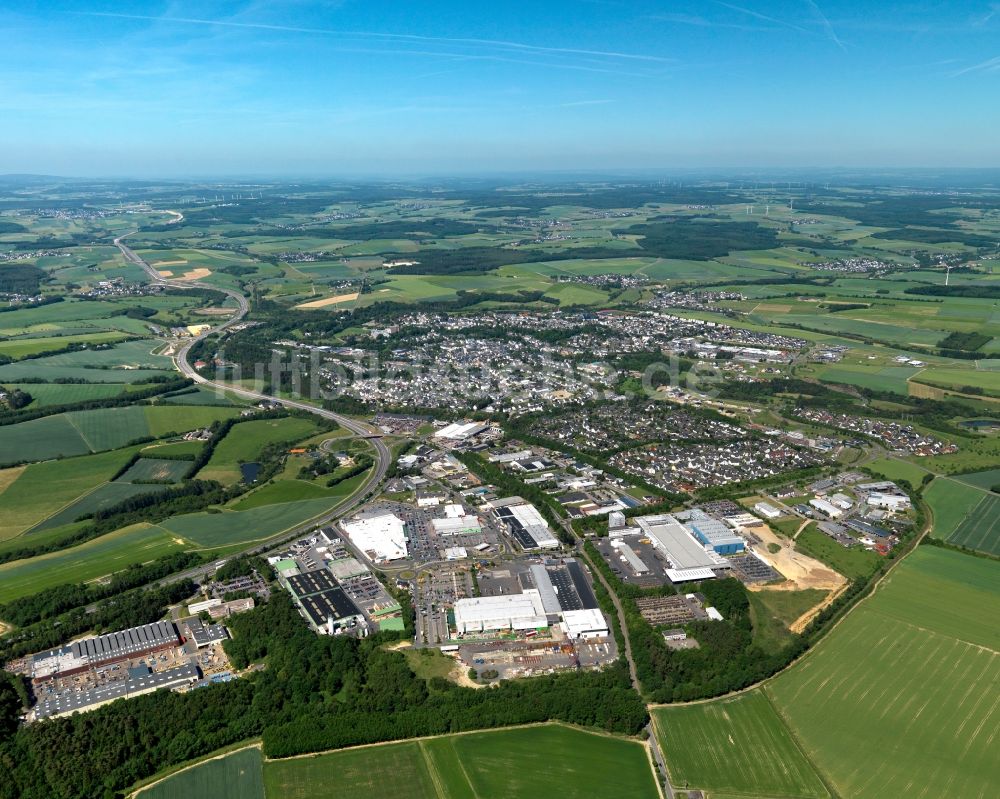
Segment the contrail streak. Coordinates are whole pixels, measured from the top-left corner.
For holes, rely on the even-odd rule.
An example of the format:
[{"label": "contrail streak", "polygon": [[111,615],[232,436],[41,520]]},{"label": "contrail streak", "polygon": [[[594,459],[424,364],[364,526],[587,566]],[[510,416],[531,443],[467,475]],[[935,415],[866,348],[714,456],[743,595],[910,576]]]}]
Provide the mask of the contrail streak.
[{"label": "contrail streak", "polygon": [[417,41],[486,46],[490,47],[556,55],[580,55],[664,63],[674,63],[675,59],[651,55],[571,48],[548,47],[510,41],[455,37],[442,37],[363,31],[350,31],[257,23],[250,23],[194,18],[170,17],[104,12],[72,12],[80,15],[174,23],[277,31],[326,35],[352,36],[402,41]]}]

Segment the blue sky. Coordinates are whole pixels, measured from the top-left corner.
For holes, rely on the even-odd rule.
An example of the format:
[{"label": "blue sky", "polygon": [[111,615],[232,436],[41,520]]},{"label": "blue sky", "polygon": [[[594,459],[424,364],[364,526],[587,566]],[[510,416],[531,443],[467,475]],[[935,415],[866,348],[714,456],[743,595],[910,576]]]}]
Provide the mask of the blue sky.
[{"label": "blue sky", "polygon": [[306,175],[467,173],[521,170],[600,170],[716,166],[1000,166],[1000,2],[897,2],[893,0],[762,0],[653,2],[604,0],[509,2],[382,0],[227,2],[58,2],[5,0],[0,13],[0,171],[75,175]]}]

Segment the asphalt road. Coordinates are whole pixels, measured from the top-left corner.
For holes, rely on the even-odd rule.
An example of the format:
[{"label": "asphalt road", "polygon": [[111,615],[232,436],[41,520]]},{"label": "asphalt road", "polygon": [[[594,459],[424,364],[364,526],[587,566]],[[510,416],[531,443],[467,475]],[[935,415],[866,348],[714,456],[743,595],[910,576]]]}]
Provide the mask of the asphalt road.
[{"label": "asphalt road", "polygon": [[[154,283],[184,289],[195,287],[208,288],[230,296],[238,303],[238,311],[227,320],[185,343],[175,354],[174,363],[180,372],[201,386],[219,389],[246,399],[278,402],[285,407],[305,411],[333,421],[358,436],[366,438],[375,450],[375,465],[362,485],[349,497],[327,513],[293,529],[280,534],[262,543],[258,542],[241,552],[263,553],[277,548],[314,528],[347,514],[355,507],[368,499],[383,480],[391,462],[391,453],[380,437],[380,432],[373,427],[336,413],[301,401],[276,397],[210,380],[198,373],[189,362],[188,357],[192,346],[210,334],[222,331],[242,320],[250,310],[246,296],[234,290],[173,279],[165,279],[143,259],[126,245],[123,241],[130,233],[113,239],[127,261],[143,268]],[[215,569],[213,563],[166,577],[161,583],[173,582],[188,578],[197,580]]]}]

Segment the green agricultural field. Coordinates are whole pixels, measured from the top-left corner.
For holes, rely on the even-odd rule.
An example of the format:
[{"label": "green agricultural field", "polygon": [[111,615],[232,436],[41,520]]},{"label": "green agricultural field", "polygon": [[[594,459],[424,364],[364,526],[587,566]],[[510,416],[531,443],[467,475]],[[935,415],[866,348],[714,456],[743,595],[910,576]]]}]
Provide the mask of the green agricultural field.
[{"label": "green agricultural field", "polygon": [[316,425],[312,420],[295,417],[286,417],[278,419],[263,419],[236,424],[218,445],[209,461],[197,476],[202,479],[212,479],[229,484],[237,482],[242,478],[239,468],[240,463],[254,462],[264,447],[270,443],[300,440],[316,433]]},{"label": "green agricultural field", "polygon": [[113,506],[129,498],[145,494],[163,492],[168,486],[156,484],[136,484],[116,481],[102,485],[28,530],[25,534],[32,536],[39,532],[49,530],[70,524],[84,516]]},{"label": "green agricultural field", "polygon": [[396,799],[429,799],[433,797],[443,797],[436,789],[419,743],[410,742],[367,748],[346,750],[323,755],[266,762],[264,768],[265,796],[286,799],[315,799],[329,793],[331,786],[337,785],[337,794],[352,799],[382,799],[387,796]]},{"label": "green agricultural field", "polygon": [[910,367],[877,367],[847,366],[829,366],[819,371],[819,378],[825,382],[842,383],[880,391],[891,391],[906,396],[910,393],[907,380],[920,370]]},{"label": "green agricultural field", "polygon": [[919,382],[942,386],[960,391],[967,387],[979,389],[988,395],[995,396],[1000,396],[1000,372],[987,370],[963,369],[939,367],[923,369],[913,378]]},{"label": "green agricultural field", "polygon": [[506,799],[543,799],[552,795],[573,799],[656,799],[659,795],[644,746],[637,742],[583,731],[559,725],[543,725],[524,728],[445,736],[417,741],[343,750],[317,756],[265,762],[264,769],[265,796],[286,799],[315,799],[336,784],[337,794],[358,799],[431,799],[469,799],[495,797]]},{"label": "green agricultural field", "polygon": [[930,485],[924,493],[924,498],[931,508],[933,515],[932,536],[947,540],[961,525],[966,518],[984,497],[983,491],[950,478],[938,477]]},{"label": "green agricultural field", "polygon": [[49,382],[62,378],[80,379],[96,383],[130,383],[157,376],[175,373],[169,357],[151,354],[151,350],[160,343],[147,340],[129,341],[102,349],[88,349],[6,364],[0,366],[0,383],[12,383],[24,378],[39,378]]},{"label": "green agricultural field", "polygon": [[813,527],[809,527],[802,532],[795,541],[796,549],[824,563],[850,580],[866,577],[875,571],[880,560],[880,556],[864,549],[861,545],[847,549],[828,536]]},{"label": "green agricultural field", "polygon": [[1000,555],[1000,495],[986,494],[966,518],[947,539],[949,543],[994,555]]},{"label": "green agricultural field", "polygon": [[318,484],[303,480],[294,479],[290,480],[280,480],[255,490],[231,505],[233,510],[240,511],[270,505],[304,500],[319,499],[339,495],[334,488],[328,489]]},{"label": "green agricultural field", "polygon": [[78,430],[70,421],[66,413],[34,420],[0,427],[0,465],[8,465],[20,462],[49,460],[53,458],[70,457],[90,453],[91,449]]},{"label": "green agricultural field", "polygon": [[757,690],[726,700],[671,707],[661,707],[652,711],[657,736],[674,786],[708,790],[713,797],[719,791],[749,796],[790,797],[797,799],[818,799],[831,796],[820,776],[764,693]]},{"label": "green agricultural field", "polygon": [[176,773],[137,792],[137,799],[265,799],[261,752],[256,746],[220,757],[205,761]]},{"label": "green agricultural field", "polygon": [[509,275],[518,276],[530,274],[547,276],[572,275],[588,276],[606,274],[615,274],[630,275],[643,272],[644,268],[657,263],[660,259],[649,257],[624,257],[622,258],[596,259],[578,259],[519,264],[502,267],[498,271],[501,276]]},{"label": "green agricultural field", "polygon": [[72,344],[103,344],[117,342],[129,337],[125,333],[117,332],[96,331],[91,333],[40,338],[34,338],[12,339],[0,342],[0,355],[12,360],[16,360],[41,353],[63,349]]},{"label": "green agricultural field", "polygon": [[204,448],[204,442],[196,440],[190,441],[177,441],[166,443],[162,443],[158,442],[147,445],[142,449],[143,457],[151,458],[155,459],[161,456],[197,455]]},{"label": "green agricultural field", "polygon": [[159,528],[144,523],[130,526],[74,547],[28,559],[0,565],[0,603],[31,594],[61,584],[92,580],[112,573],[134,563],[146,562],[185,548],[183,543],[176,540]]},{"label": "green agricultural field", "polygon": [[181,433],[209,426],[214,422],[239,416],[239,409],[231,407],[211,406],[185,406],[173,407],[158,404],[144,408],[148,431],[147,435],[159,438],[173,432]]},{"label": "green agricultural field", "polygon": [[177,516],[160,523],[160,527],[169,534],[191,541],[197,548],[210,548],[227,547],[265,539],[291,529],[324,513],[336,505],[336,501],[326,498],[276,504],[239,511],[227,510],[217,513],[202,512]]},{"label": "green agricultural field", "polygon": [[997,658],[1000,653],[1000,629],[981,620],[1000,618],[1000,563],[923,545],[896,567],[889,578],[798,664],[778,677],[765,688],[807,754],[841,796],[862,799],[904,796],[993,797],[1000,775],[1000,761],[996,756],[996,732],[1000,727],[1000,682],[997,678]]},{"label": "green agricultural field", "polygon": [[166,459],[157,459],[153,457],[143,457],[127,470],[117,481],[121,482],[144,481],[155,480],[160,481],[179,482],[186,473],[192,466],[191,461]]},{"label": "green agricultural field", "polygon": [[130,459],[136,447],[110,452],[31,465],[20,469],[0,470],[0,502],[0,541],[17,536],[106,482]]},{"label": "green agricultural field", "polygon": [[111,408],[83,411],[76,411],[65,414],[66,418],[92,452],[102,451],[120,448],[129,442],[149,435],[149,428],[144,407],[128,406],[120,408]]},{"label": "green agricultural field", "polygon": [[1000,468],[966,474],[956,475],[952,478],[959,482],[986,490],[990,490],[995,486],[1000,485]]},{"label": "green agricultural field", "polygon": [[235,408],[212,407],[151,406],[126,406],[65,413],[12,425],[0,427],[0,456],[0,465],[26,460],[37,461],[116,449],[140,438],[162,436],[169,432],[183,432],[208,425],[213,421],[232,417],[239,412]]},{"label": "green agricultural field", "polygon": [[7,383],[6,387],[11,390],[18,389],[30,394],[33,400],[29,407],[32,409],[54,405],[67,404],[112,397],[119,395],[123,392],[123,388],[120,384],[106,383],[84,384],[58,384],[54,383],[30,384]]},{"label": "green agricultural field", "polygon": [[235,403],[225,394],[208,389],[199,387],[193,391],[187,391],[175,395],[156,398],[158,404],[184,405],[198,405],[205,406],[218,405],[229,406]]}]

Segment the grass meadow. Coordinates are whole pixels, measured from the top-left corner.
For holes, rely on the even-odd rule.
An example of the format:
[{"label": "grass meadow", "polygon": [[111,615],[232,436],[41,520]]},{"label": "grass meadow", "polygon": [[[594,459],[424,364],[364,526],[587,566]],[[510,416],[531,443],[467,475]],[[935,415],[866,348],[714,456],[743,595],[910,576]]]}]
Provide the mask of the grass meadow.
[{"label": "grass meadow", "polygon": [[234,425],[226,436],[216,447],[209,461],[197,476],[201,479],[212,479],[227,484],[238,482],[241,478],[239,464],[255,461],[264,447],[270,443],[302,440],[316,431],[316,425],[312,420],[294,417],[286,417],[278,419],[264,419],[246,422]]},{"label": "grass meadow", "polygon": [[161,522],[159,526],[171,536],[185,539],[198,548],[208,549],[233,546],[265,539],[300,525],[332,508],[337,503],[328,498],[322,498],[268,505],[241,511],[227,510],[215,513],[202,512],[177,516]]},{"label": "grass meadow", "polygon": [[985,495],[983,491],[952,478],[938,477],[928,487],[924,493],[924,498],[931,508],[933,515],[933,525],[931,533],[935,538],[946,540],[950,538],[976,506],[980,503]]},{"label": "grass meadow", "polygon": [[880,556],[859,546],[848,549],[842,546],[830,537],[810,526],[799,535],[795,542],[796,549],[824,563],[851,580],[868,576],[874,571],[878,564]]},{"label": "grass meadow", "polygon": [[216,420],[230,418],[238,413],[237,409],[225,407],[147,406],[128,406],[63,413],[17,424],[0,427],[0,465],[29,461],[38,461],[117,449],[137,439],[147,437],[160,437],[172,432],[183,432],[205,426]]},{"label": "grass meadow", "polygon": [[985,493],[980,501],[947,539],[949,543],[993,555],[1000,555],[1000,496]]}]

